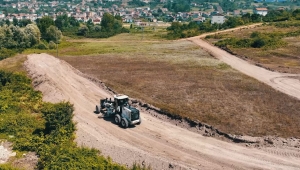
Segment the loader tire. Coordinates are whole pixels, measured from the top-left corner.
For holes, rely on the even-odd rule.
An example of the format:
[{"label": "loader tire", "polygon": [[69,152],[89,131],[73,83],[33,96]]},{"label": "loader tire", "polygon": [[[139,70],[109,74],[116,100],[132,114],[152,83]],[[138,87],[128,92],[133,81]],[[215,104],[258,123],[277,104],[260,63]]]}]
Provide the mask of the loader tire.
[{"label": "loader tire", "polygon": [[96,113],[99,114],[100,112],[98,105],[96,105]]},{"label": "loader tire", "polygon": [[121,118],[119,114],[116,114],[114,118],[114,120],[116,124],[120,124],[121,120]]},{"label": "loader tire", "polygon": [[128,123],[127,119],[123,118],[122,118],[121,122],[121,126],[125,129],[128,127]]},{"label": "loader tire", "polygon": [[141,117],[140,119],[139,117],[139,123],[138,121],[137,125],[140,125],[142,121]]}]

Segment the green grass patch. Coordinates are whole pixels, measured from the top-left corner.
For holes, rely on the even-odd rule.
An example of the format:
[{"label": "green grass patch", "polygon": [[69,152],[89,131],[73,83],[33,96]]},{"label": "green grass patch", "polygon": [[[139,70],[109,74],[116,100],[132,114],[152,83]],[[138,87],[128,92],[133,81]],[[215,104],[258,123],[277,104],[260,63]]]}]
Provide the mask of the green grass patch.
[{"label": "green grass patch", "polygon": [[9,57],[13,56],[17,53],[16,50],[8,49],[4,48],[0,48],[0,60],[2,60]]}]

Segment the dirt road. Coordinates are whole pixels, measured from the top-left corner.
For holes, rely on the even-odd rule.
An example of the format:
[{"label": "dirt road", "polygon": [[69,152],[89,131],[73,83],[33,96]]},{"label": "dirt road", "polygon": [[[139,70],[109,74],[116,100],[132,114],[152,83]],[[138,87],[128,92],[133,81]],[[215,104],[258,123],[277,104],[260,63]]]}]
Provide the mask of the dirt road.
[{"label": "dirt road", "polygon": [[97,117],[93,112],[100,98],[111,97],[109,93],[91,81],[83,77],[81,73],[65,62],[46,54],[34,54],[29,56],[25,64],[30,76],[34,79],[35,88],[43,92],[45,101],[54,102],[59,102],[63,100],[67,100],[74,104],[75,110],[75,116],[74,118],[77,123],[77,133],[76,140],[79,145],[93,147],[101,150],[104,155],[109,156],[115,161],[121,163],[130,165],[135,161],[140,163],[151,164],[152,168],[158,170],[171,168],[176,169],[300,169],[300,153],[299,149],[285,148],[271,148],[265,149],[249,148],[207,137],[201,135],[179,127],[167,122],[163,122],[144,111],[141,112],[143,123],[133,128],[123,129],[109,121]]},{"label": "dirt road", "polygon": [[[196,37],[188,38],[187,40],[191,41],[198,45],[205,50],[215,57],[231,66],[233,68],[241,72],[262,82],[272,87],[273,88],[298,99],[300,99],[300,74],[289,74],[274,72],[265,69],[248,63],[248,62],[230,54],[229,53],[210,44],[201,38],[203,38],[209,34],[216,34],[214,33],[210,33],[202,35]],[[227,31],[233,31],[237,29],[242,29],[240,28],[235,28],[230,30],[224,30]],[[257,25],[251,25],[252,27]],[[225,31],[220,31],[223,32]]]}]

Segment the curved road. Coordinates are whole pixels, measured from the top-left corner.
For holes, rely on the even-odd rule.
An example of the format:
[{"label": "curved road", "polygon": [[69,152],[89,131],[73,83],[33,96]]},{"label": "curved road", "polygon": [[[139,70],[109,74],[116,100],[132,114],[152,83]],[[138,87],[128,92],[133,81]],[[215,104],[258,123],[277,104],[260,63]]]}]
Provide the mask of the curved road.
[{"label": "curved road", "polygon": [[[204,136],[176,126],[153,117],[144,110],[141,111],[142,119],[142,124],[133,128],[122,129],[108,120],[100,119],[93,113],[94,109],[100,98],[111,97],[111,94],[91,81],[81,76],[82,74],[67,63],[47,54],[35,54],[29,55],[25,65],[36,89],[42,92],[45,101],[54,102],[59,102],[63,100],[67,100],[74,104],[75,110],[75,115],[74,119],[77,123],[76,142],[80,145],[97,148],[105,155],[110,157],[117,162],[130,165],[136,161],[140,163],[151,164],[152,168],[157,170],[166,169],[250,169],[300,169],[300,153],[299,149],[294,148],[270,148],[266,149],[250,148]],[[197,39],[192,41],[198,42]]]},{"label": "curved road", "polygon": [[[226,63],[235,69],[268,85],[275,89],[298,99],[300,99],[300,74],[289,74],[274,72],[265,69],[251,64],[246,61],[239,58],[219,48],[210,44],[202,39],[207,35],[216,34],[214,33],[210,33],[186,39],[193,42],[198,45],[205,50],[218,59]],[[235,28],[228,30],[221,31],[219,32],[233,31],[244,27],[238,27],[240,28]],[[249,28],[257,26],[258,24],[247,26],[243,26]]]}]

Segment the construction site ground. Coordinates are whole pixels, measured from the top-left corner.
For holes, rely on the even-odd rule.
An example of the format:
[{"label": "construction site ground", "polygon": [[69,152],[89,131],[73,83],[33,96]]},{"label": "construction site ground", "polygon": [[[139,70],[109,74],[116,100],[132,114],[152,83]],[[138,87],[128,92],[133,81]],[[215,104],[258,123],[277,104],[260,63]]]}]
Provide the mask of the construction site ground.
[{"label": "construction site ground", "polygon": [[[152,169],[260,169],[300,169],[300,158],[299,139],[293,138],[285,139],[271,138],[265,138],[261,143],[249,144],[238,144],[228,141],[203,135],[204,129],[197,129],[175,122],[167,117],[162,117],[148,110],[142,108],[141,113],[143,121],[141,125],[126,129],[121,128],[108,119],[99,118],[94,112],[95,106],[99,101],[100,98],[112,98],[112,93],[95,81],[90,79],[67,63],[61,60],[47,54],[31,54],[25,64],[28,74],[32,77],[35,88],[43,93],[43,100],[50,102],[70,101],[74,105],[75,113],[74,120],[77,124],[76,141],[79,146],[86,146],[99,149],[103,155],[111,157],[115,161],[129,166],[136,162],[147,165],[151,165]],[[244,73],[254,77],[263,82],[287,94],[300,98],[299,90],[300,86],[299,79],[296,79],[290,75],[271,75],[267,72],[257,72],[253,67],[234,59],[228,61],[224,58],[235,56],[227,56],[219,58],[226,62],[234,68],[237,67]],[[224,56],[221,50],[207,48],[207,50],[216,55]],[[195,38],[190,40],[196,43],[203,44],[200,39]],[[263,138],[255,138],[255,141],[259,141]],[[261,145],[267,141],[268,145]]]}]

